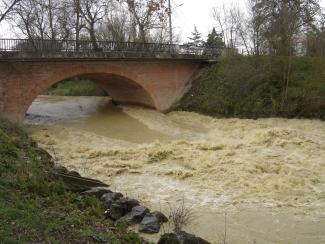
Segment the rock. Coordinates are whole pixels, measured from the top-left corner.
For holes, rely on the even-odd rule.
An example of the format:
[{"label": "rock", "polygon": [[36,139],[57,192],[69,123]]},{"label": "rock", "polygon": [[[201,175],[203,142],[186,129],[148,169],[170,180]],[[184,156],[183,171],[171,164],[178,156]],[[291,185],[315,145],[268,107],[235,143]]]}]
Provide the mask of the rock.
[{"label": "rock", "polygon": [[106,193],[112,193],[112,191],[106,188],[99,187],[95,187],[91,189],[83,192],[82,191],[81,195],[92,196],[96,196],[94,197],[100,198]]},{"label": "rock", "polygon": [[155,211],[151,213],[154,215],[159,219],[160,223],[167,223],[169,220],[164,214],[158,211]]},{"label": "rock", "polygon": [[177,233],[177,236],[180,241],[181,244],[209,244],[209,242],[199,237],[197,237],[194,235],[188,233],[184,231],[179,231],[181,232]]},{"label": "rock", "polygon": [[105,213],[106,217],[111,219],[115,221],[116,220],[120,219],[121,217],[125,215],[126,211],[125,206],[121,205],[122,204],[113,203],[110,208]]},{"label": "rock", "polygon": [[158,242],[158,244],[209,244],[209,242],[199,237],[197,237],[184,231],[181,231],[177,233],[169,233],[162,235]]},{"label": "rock", "polygon": [[80,172],[75,171],[70,171],[66,174],[73,176],[81,177],[79,176],[82,176],[78,173]]},{"label": "rock", "polygon": [[115,201],[116,203],[124,206],[126,210],[126,213],[131,211],[133,207],[137,206],[139,205],[139,201],[125,197],[122,197]]},{"label": "rock", "polygon": [[163,234],[160,238],[158,242],[158,244],[180,244],[180,240],[179,242],[177,235],[174,233],[165,233],[167,234]]},{"label": "rock", "polygon": [[139,232],[146,233],[158,233],[160,229],[160,222],[159,218],[155,215],[151,213],[147,213],[143,219],[142,220],[139,226]]},{"label": "rock", "polygon": [[109,192],[111,193],[106,193],[102,195],[101,200],[106,208],[110,208],[110,207],[114,201],[115,201],[123,197],[123,194],[115,192]]},{"label": "rock", "polygon": [[113,201],[110,207],[105,213],[106,217],[111,219],[113,220],[117,220],[132,210],[132,208],[139,205],[139,203],[137,200],[133,199],[125,198],[126,197],[122,197],[114,201]]},{"label": "rock", "polygon": [[114,192],[108,192],[110,193],[106,193],[102,195],[101,199],[103,202],[108,201],[115,201],[123,197],[123,194],[122,193]]},{"label": "rock", "polygon": [[67,168],[61,165],[57,164],[55,164],[54,167],[54,172],[62,174],[66,174],[68,172]]},{"label": "rock", "polygon": [[141,206],[136,206],[132,208],[131,212],[127,213],[123,218],[124,219],[126,223],[131,224],[136,224],[140,223],[146,214],[149,213],[149,209],[145,207]]}]

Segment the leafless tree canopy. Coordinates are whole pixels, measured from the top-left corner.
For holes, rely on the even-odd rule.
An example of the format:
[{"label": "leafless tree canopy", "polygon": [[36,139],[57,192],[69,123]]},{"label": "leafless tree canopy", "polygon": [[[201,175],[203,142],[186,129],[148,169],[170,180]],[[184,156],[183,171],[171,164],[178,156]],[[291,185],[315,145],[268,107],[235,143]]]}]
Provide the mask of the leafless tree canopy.
[{"label": "leafless tree canopy", "polygon": [[75,39],[78,41],[82,39],[92,40],[95,49],[97,40],[106,39],[114,41],[139,41],[146,42],[155,41],[164,42],[167,40],[166,29],[166,21],[169,11],[164,0],[63,0],[2,0],[0,7],[0,21],[6,17],[9,23],[18,30],[20,35],[32,39]]},{"label": "leafless tree canopy", "polygon": [[[230,7],[214,8],[213,15],[218,31],[223,35],[227,48],[236,52],[239,47],[248,54],[260,55],[264,54],[284,56],[288,56],[297,54],[297,46],[302,40],[307,40],[306,36],[314,40],[314,49],[323,49],[320,45],[322,33],[324,33],[324,23],[320,6],[318,0],[247,0],[248,10],[248,14],[235,6]],[[301,44],[308,50],[307,41]]]},{"label": "leafless tree canopy", "polygon": [[0,3],[0,22],[4,20],[11,12],[17,3],[21,1],[22,0],[10,0],[12,1],[6,0],[1,0]]}]

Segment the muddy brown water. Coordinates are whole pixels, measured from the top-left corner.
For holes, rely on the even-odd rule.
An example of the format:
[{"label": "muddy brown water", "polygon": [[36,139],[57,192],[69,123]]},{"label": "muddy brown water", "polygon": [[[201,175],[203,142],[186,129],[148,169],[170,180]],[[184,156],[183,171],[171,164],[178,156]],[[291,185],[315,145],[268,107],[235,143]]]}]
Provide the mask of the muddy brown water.
[{"label": "muddy brown water", "polygon": [[[255,120],[233,119],[218,119],[187,112],[174,112],[163,114],[153,110],[130,106],[113,106],[108,97],[69,97],[39,96],[31,106],[25,121],[29,132],[38,142],[64,165],[71,169],[77,170],[86,176],[97,178],[106,182],[115,190],[120,191],[126,195],[140,199],[144,205],[154,210],[162,210],[167,216],[171,210],[183,204],[193,213],[192,221],[184,229],[215,243],[242,243],[325,243],[325,122],[317,120],[271,118]],[[162,227],[162,233],[173,229],[169,224]],[[156,241],[160,235],[146,236],[149,240]]]}]

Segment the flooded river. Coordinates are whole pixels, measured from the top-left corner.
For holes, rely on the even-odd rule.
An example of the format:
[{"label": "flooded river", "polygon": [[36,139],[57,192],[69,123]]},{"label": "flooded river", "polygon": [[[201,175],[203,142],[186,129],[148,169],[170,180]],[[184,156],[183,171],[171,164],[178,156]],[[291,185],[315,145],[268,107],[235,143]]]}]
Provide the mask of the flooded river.
[{"label": "flooded river", "polygon": [[[166,214],[183,203],[193,212],[193,220],[185,229],[214,243],[241,243],[325,243],[325,122],[314,120],[272,118],[255,120],[231,119],[218,119],[187,112],[174,112],[163,114],[153,110],[129,106],[113,106],[108,97],[67,97],[41,96],[31,105],[25,122],[31,135],[47,150],[68,168],[77,170],[85,176],[97,178],[108,183],[115,190],[120,191],[126,195],[140,199],[144,205],[154,210],[160,210]],[[154,241],[160,236],[145,236]],[[170,230],[171,226],[164,226],[162,232]]]}]

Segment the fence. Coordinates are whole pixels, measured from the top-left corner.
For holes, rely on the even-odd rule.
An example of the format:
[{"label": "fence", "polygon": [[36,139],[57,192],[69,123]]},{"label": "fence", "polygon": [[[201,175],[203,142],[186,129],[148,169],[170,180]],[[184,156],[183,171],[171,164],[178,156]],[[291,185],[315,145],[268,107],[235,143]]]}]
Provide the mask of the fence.
[{"label": "fence", "polygon": [[80,40],[52,40],[30,39],[0,39],[0,57],[18,57],[22,56],[35,57],[46,57],[57,56],[67,57],[67,54],[74,57],[82,56],[82,57],[91,55],[91,57],[116,57],[116,56],[128,58],[129,57],[152,57],[156,58],[169,56],[171,58],[181,58],[188,57],[201,59],[215,57],[219,54],[217,47],[199,46],[195,46],[188,44],[178,45],[180,44],[152,43],[128,42],[100,41]]}]

